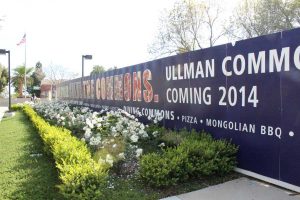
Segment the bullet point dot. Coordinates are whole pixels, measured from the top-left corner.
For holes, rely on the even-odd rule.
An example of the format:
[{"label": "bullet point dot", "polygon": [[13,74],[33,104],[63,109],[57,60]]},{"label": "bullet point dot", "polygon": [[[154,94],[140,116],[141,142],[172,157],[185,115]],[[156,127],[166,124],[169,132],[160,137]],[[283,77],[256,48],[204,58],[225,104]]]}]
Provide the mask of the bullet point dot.
[{"label": "bullet point dot", "polygon": [[290,131],[289,134],[290,137],[293,137],[294,136],[294,132],[292,131]]},{"label": "bullet point dot", "polygon": [[200,123],[203,123],[203,120],[200,120]]},{"label": "bullet point dot", "polygon": [[177,120],[179,120],[179,116],[177,116]]}]

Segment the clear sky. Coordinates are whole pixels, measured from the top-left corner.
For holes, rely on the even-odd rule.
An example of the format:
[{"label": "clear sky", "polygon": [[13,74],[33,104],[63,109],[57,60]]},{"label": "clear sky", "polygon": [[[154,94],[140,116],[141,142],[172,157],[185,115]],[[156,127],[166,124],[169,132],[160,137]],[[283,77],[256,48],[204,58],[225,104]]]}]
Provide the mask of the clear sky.
[{"label": "clear sky", "polygon": [[[0,31],[0,49],[7,49],[11,50],[11,66],[13,68],[24,63],[24,44],[20,46],[16,45],[22,38],[26,31],[27,37],[27,66],[34,67],[37,61],[41,61],[44,69],[51,65],[61,66],[66,69],[81,76],[81,56],[85,54],[92,54],[94,59],[85,61],[86,70],[85,75],[89,74],[93,65],[99,64],[108,67],[121,67],[130,66],[151,60],[151,56],[148,54],[147,47],[153,41],[158,28],[160,14],[164,9],[169,7],[173,4],[175,0],[0,0],[0,17],[4,16],[5,20]],[[0,59],[0,63],[7,65],[7,58],[1,54]]]}]

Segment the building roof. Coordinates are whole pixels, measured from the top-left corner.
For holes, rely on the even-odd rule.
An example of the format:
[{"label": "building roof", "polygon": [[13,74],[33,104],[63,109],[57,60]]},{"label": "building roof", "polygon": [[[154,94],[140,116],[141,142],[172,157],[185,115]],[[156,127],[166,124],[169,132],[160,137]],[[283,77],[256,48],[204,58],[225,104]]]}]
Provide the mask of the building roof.
[{"label": "building roof", "polygon": [[53,85],[61,83],[67,80],[63,79],[59,80],[57,80],[43,79],[41,82],[41,85],[49,85],[53,84]]}]

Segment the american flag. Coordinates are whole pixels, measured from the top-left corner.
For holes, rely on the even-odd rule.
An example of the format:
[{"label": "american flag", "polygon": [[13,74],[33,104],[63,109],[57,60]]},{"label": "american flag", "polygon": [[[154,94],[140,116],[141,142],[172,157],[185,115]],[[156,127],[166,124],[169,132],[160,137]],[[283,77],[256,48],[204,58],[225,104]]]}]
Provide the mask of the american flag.
[{"label": "american flag", "polygon": [[18,46],[26,42],[26,34],[24,34],[24,35],[20,42],[17,44]]}]

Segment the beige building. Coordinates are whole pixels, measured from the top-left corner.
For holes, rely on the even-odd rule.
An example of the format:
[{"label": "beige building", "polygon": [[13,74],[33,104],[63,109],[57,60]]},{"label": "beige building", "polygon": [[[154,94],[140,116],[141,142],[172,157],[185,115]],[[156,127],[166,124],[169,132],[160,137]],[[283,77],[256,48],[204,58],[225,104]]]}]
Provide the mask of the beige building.
[{"label": "beige building", "polygon": [[41,90],[40,97],[43,98],[53,99],[56,98],[57,94],[56,87],[56,85],[64,81],[65,80],[57,80],[55,81],[47,79],[43,79],[45,80],[42,80],[40,88]]}]

